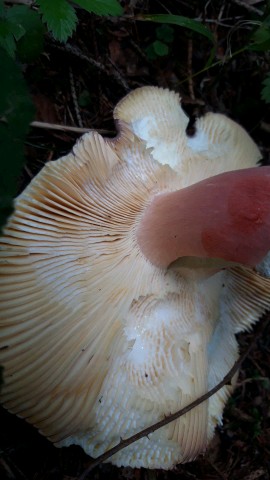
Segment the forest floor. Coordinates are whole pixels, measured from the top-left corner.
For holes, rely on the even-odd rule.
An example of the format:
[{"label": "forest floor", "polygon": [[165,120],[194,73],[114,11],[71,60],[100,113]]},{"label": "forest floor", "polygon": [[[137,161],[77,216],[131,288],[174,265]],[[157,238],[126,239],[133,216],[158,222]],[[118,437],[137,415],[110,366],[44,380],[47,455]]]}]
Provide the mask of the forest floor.
[{"label": "forest floor", "polygon": [[[68,153],[84,129],[96,129],[108,136],[115,136],[115,127],[112,117],[113,108],[120,99],[132,89],[145,85],[156,85],[172,89],[180,93],[183,107],[191,119],[190,128],[194,119],[208,111],[224,113],[244,126],[262,150],[262,164],[270,164],[270,107],[261,98],[262,83],[270,69],[269,51],[257,51],[247,48],[254,28],[265,17],[266,1],[230,1],[222,0],[208,1],[178,0],[156,1],[126,0],[122,2],[126,14],[118,18],[102,18],[79,11],[79,23],[76,33],[66,45],[57,43],[51,38],[47,37],[44,51],[35,62],[24,66],[24,73],[36,106],[36,121],[50,123],[50,128],[32,127],[26,143],[26,163],[20,179],[19,192],[23,189],[46,162]],[[235,391],[225,410],[223,425],[217,429],[214,439],[207,453],[192,463],[175,467],[172,471],[148,471],[144,469],[117,468],[109,464],[101,464],[88,476],[93,479],[154,480],[190,479],[205,480],[266,480],[270,478],[270,328],[268,327],[242,366]],[[1,409],[0,414],[0,480],[75,480],[90,460],[79,448],[57,449],[37,433],[35,429]],[[217,45],[211,65],[206,66],[211,54],[212,45],[207,39],[184,28],[139,21],[134,16],[148,13],[172,13],[200,20],[211,29]],[[253,338],[253,332],[239,335],[240,350],[243,351]],[[77,132],[54,128],[54,124],[78,128]]]}]

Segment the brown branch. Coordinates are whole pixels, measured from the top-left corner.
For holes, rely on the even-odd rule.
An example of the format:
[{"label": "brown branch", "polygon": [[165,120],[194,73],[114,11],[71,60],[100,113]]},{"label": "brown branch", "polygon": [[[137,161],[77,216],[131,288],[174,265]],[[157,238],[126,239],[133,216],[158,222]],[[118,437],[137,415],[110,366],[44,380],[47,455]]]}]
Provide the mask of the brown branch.
[{"label": "brown branch", "polygon": [[230,384],[233,377],[237,372],[242,364],[253,348],[264,330],[270,321],[270,314],[266,314],[263,318],[257,330],[252,339],[251,343],[220,382],[214,387],[206,393],[201,396],[185,407],[175,413],[168,416],[156,423],[129,437],[120,441],[121,442],[109,450],[92,461],[81,475],[78,480],[84,480],[90,471],[116,453],[135,442],[144,437],[184,415],[211,397],[223,387]]}]

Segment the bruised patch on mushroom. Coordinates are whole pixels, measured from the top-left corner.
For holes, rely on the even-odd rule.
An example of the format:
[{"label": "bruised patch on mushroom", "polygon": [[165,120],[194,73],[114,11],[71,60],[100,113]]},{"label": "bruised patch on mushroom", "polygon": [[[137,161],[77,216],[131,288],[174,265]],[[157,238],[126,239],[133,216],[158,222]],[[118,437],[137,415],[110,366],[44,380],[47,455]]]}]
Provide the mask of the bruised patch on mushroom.
[{"label": "bruised patch on mushroom", "polygon": [[[270,307],[269,257],[269,167],[256,167],[261,154],[248,134],[237,124],[223,115],[209,113],[197,120],[193,137],[186,136],[188,119],[181,107],[178,94],[156,87],[144,87],[129,94],[116,106],[114,116],[120,131],[114,140],[105,139],[93,131],[84,135],[69,155],[47,164],[15,202],[15,212],[10,218],[0,243],[0,364],[4,366],[4,382],[0,398],[6,408],[33,424],[57,446],[81,445],[88,454],[95,457],[125,438],[186,405],[206,392],[221,380],[237,359],[238,349],[235,334],[248,328]],[[216,425],[222,422],[223,407],[233,387],[227,385],[208,400],[184,416],[117,453],[111,460],[116,465],[170,469],[177,463],[190,461],[206,449]]]}]

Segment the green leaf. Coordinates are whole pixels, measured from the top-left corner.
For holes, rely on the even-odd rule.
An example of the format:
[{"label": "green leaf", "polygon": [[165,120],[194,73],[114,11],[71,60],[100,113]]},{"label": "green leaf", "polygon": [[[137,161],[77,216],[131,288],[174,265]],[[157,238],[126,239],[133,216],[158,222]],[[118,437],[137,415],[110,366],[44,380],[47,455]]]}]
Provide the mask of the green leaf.
[{"label": "green leaf", "polygon": [[262,382],[263,388],[267,390],[268,391],[270,391],[270,379],[267,377],[265,377]]},{"label": "green leaf", "polygon": [[153,42],[153,48],[157,56],[164,56],[168,55],[169,51],[169,47],[165,43],[160,41],[161,40],[157,40]]},{"label": "green leaf", "polygon": [[156,33],[157,39],[158,39],[168,44],[168,43],[172,43],[174,36],[174,29],[168,25],[164,24],[156,28]]},{"label": "green leaf", "polygon": [[262,83],[263,87],[261,91],[261,99],[265,101],[265,103],[270,103],[270,73],[268,73],[266,77]]},{"label": "green leaf", "polygon": [[86,10],[91,13],[94,13],[98,15],[109,15],[118,16],[122,14],[123,10],[121,6],[118,1],[119,0],[74,0],[74,2]]},{"label": "green leaf", "polygon": [[19,40],[17,44],[17,52],[21,61],[26,62],[32,61],[40,54],[43,49],[44,37],[44,27],[41,21],[40,16],[37,11],[35,11],[24,5],[18,5],[8,10],[8,17],[13,23],[22,27],[25,33]]},{"label": "green leaf", "polygon": [[217,51],[217,47],[214,45],[211,49],[210,55],[206,63],[204,68],[207,69],[209,69],[211,67],[216,56]]},{"label": "green leaf", "polygon": [[7,217],[12,211],[13,198],[17,193],[17,180],[24,162],[24,141],[34,114],[34,108],[23,77],[20,68],[16,63],[4,50],[0,48],[0,64],[5,66],[0,75],[0,179],[0,227],[4,224]]},{"label": "green leaf", "polygon": [[5,49],[10,56],[13,57],[15,56],[16,44],[15,40],[19,40],[23,36],[25,32],[24,28],[19,24],[14,23],[13,21],[7,18],[2,17],[0,20],[0,46]]},{"label": "green leaf", "polygon": [[266,51],[270,49],[270,28],[266,26],[262,26],[256,31],[251,40],[253,42],[250,46],[251,49],[255,51]]},{"label": "green leaf", "polygon": [[146,54],[148,59],[151,60],[155,60],[157,57],[157,55],[154,49],[153,44],[152,42],[150,45],[149,45],[145,48],[145,52]]},{"label": "green leaf", "polygon": [[4,0],[0,0],[0,17],[4,16],[6,11],[6,10],[4,6]]},{"label": "green leaf", "polygon": [[266,51],[270,49],[270,16],[267,16],[259,28],[257,28],[251,37],[251,42],[250,49],[256,51]]},{"label": "green leaf", "polygon": [[53,35],[55,39],[61,42],[66,42],[68,38],[72,35],[76,27],[77,21],[77,17],[74,8],[65,0],[38,0],[37,4],[39,4],[43,22],[47,24],[48,29]]},{"label": "green leaf", "polygon": [[174,24],[186,28],[202,35],[209,39],[214,44],[214,38],[211,31],[206,27],[198,21],[181,16],[168,14],[148,14],[146,15],[141,15],[135,16],[136,20],[148,21],[157,22],[155,23]]},{"label": "green leaf", "polygon": [[92,99],[90,94],[89,91],[85,90],[83,90],[79,96],[78,100],[79,106],[84,107],[86,107],[90,105]]}]

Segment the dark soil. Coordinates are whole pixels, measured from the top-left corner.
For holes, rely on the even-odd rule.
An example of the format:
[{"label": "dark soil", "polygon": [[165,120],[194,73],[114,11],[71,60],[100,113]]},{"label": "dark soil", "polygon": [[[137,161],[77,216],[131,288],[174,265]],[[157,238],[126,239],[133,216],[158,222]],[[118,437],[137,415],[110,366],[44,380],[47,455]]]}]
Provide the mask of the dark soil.
[{"label": "dark soil", "polygon": [[[35,63],[24,66],[25,75],[36,106],[36,120],[49,123],[96,129],[113,136],[116,130],[112,117],[113,107],[130,90],[143,85],[156,85],[170,88],[179,92],[183,100],[183,107],[191,117],[190,128],[192,132],[193,119],[209,111],[225,113],[245,127],[261,148],[263,163],[270,163],[270,108],[261,99],[262,82],[270,68],[268,52],[256,52],[249,49],[231,58],[230,54],[248,45],[255,21],[263,19],[256,10],[264,11],[266,2],[213,0],[209,1],[178,0],[156,1],[124,0],[125,17],[117,18],[102,18],[79,11],[80,22],[76,33],[66,46],[55,42],[52,38],[47,37],[44,51]],[[119,469],[108,464],[99,465],[88,478],[99,479],[150,480],[185,479],[212,480],[216,479],[245,480],[270,479],[270,378],[270,329],[269,327],[241,368],[237,387],[225,411],[223,427],[218,428],[210,449],[205,456],[192,463],[177,467],[170,472],[123,468]],[[82,472],[90,460],[80,448],[57,449],[25,422],[0,409],[0,480],[72,480]],[[31,129],[26,145],[26,163],[20,179],[19,192],[23,189],[48,160],[55,159],[69,152],[81,133],[37,127]],[[211,44],[206,38],[173,25],[173,36],[168,55],[152,57],[149,48],[157,38],[158,24],[136,21],[133,16],[143,13],[172,13],[202,20],[214,33],[218,47],[212,63],[218,65],[205,68],[211,53]],[[252,339],[252,332],[239,337],[240,347],[243,351]]]}]

